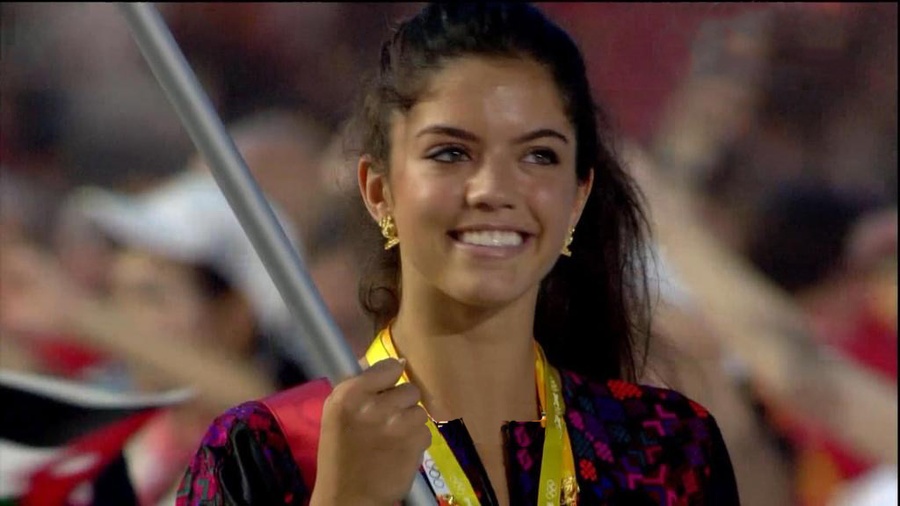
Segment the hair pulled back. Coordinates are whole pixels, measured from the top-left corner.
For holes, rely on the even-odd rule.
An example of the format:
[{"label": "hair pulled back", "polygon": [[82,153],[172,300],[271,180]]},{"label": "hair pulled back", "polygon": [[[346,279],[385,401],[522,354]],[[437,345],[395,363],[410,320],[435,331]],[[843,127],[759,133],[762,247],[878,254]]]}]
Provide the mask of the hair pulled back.
[{"label": "hair pulled back", "polygon": [[[647,224],[637,188],[616,157],[607,120],[593,100],[582,54],[570,36],[531,5],[519,3],[431,3],[414,17],[400,24],[382,47],[378,69],[363,96],[359,114],[354,123],[362,152],[372,158],[373,170],[389,171],[391,114],[407,113],[417,102],[432,78],[449,60],[467,56],[485,56],[530,59],[544,66],[552,75],[576,134],[576,174],[584,182],[594,170],[594,184],[576,230],[571,257],[560,259],[541,283],[533,332],[554,365],[597,379],[623,378],[634,381],[646,356],[650,309],[647,286],[645,251]],[[400,260],[396,249],[385,251],[380,251],[360,283],[360,302],[379,330],[396,316],[399,306]]]}]

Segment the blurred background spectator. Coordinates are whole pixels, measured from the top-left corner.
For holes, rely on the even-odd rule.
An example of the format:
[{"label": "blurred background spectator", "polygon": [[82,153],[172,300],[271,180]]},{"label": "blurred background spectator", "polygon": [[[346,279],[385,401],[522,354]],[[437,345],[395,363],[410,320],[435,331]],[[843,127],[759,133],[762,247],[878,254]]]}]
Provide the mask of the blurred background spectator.
[{"label": "blurred background spectator", "polygon": [[[655,250],[659,303],[646,380],[679,388],[715,412],[731,451],[744,505],[860,504],[875,484],[896,483],[896,450],[876,448],[896,434],[897,324],[897,5],[884,3],[728,4],[547,3],[539,5],[573,34],[583,49],[596,94],[621,136],[622,150],[646,191],[659,234]],[[125,219],[123,210],[103,210],[113,200],[130,208],[157,198],[169,212],[175,205],[165,198],[194,183],[216,193],[207,171],[112,4],[2,3],[0,9],[0,363],[3,367],[71,378],[121,390],[191,384],[200,392],[196,403],[165,414],[129,450],[132,478],[146,503],[165,502],[186,450],[213,413],[307,377],[276,348],[264,361],[252,326],[252,296],[210,257],[184,257],[137,240],[136,224],[118,234],[108,221]],[[355,160],[344,133],[358,88],[377,60],[378,45],[394,19],[419,10],[417,3],[167,3],[158,6],[264,192],[279,209],[326,304],[357,355],[362,353],[373,331],[357,305],[355,279],[368,260],[365,238],[378,233],[356,199]],[[201,217],[202,199],[185,199],[181,225],[213,243],[217,231],[237,238],[236,221],[220,227]],[[815,396],[843,414],[870,400],[882,419],[819,416],[809,405]],[[790,331],[756,318],[759,307],[803,321],[802,331]],[[776,357],[781,377],[762,366],[760,356]],[[721,314],[717,299],[734,301],[735,314]],[[717,275],[701,276],[691,262],[705,263]],[[244,246],[221,246],[218,253],[237,252]],[[695,249],[679,248],[679,237]]]}]

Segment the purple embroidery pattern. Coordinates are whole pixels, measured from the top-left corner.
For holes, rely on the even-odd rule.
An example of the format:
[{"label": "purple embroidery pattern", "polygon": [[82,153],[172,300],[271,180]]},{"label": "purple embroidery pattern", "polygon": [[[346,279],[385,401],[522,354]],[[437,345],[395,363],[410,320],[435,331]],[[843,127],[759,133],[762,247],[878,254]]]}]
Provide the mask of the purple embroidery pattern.
[{"label": "purple embroidery pattern", "polygon": [[[620,381],[596,382],[565,370],[561,375],[566,406],[565,417],[572,445],[579,488],[579,505],[646,504],[672,506],[706,505],[705,492],[710,475],[713,419],[702,406],[671,390],[642,386]],[[233,457],[236,444],[249,444],[265,459],[267,473],[275,474],[274,481],[283,493],[284,504],[304,504],[309,497],[285,439],[271,413],[261,404],[251,402],[229,410],[213,423],[185,475],[178,493],[177,505],[220,505],[225,503],[221,480],[223,463]],[[507,474],[511,504],[535,505],[545,432],[539,422],[508,422],[501,428],[505,447]],[[488,478],[463,423],[457,420],[438,425],[483,503],[490,504],[494,497]]]}]

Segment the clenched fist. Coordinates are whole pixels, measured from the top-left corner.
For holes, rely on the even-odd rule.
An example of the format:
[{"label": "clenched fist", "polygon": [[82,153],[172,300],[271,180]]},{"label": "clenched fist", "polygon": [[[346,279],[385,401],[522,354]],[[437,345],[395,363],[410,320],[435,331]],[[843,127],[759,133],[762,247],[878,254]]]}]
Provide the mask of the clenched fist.
[{"label": "clenched fist", "polygon": [[324,403],[317,464],[317,475],[310,506],[366,505],[379,506],[393,505],[402,500],[409,491],[425,451],[431,443],[431,436],[426,424],[427,415],[424,409],[416,404],[420,401],[420,389],[409,383],[395,386],[403,371],[404,362],[393,359],[386,359],[375,364],[357,376],[344,381],[336,386]]}]

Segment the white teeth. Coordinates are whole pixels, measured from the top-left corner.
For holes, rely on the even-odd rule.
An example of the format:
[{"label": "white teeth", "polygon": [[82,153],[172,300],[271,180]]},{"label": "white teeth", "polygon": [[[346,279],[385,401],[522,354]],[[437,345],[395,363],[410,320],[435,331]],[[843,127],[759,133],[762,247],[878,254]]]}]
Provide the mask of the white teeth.
[{"label": "white teeth", "polygon": [[511,247],[520,245],[524,241],[520,233],[508,231],[466,231],[459,234],[459,240],[464,243],[469,244],[482,246],[505,247]]}]

